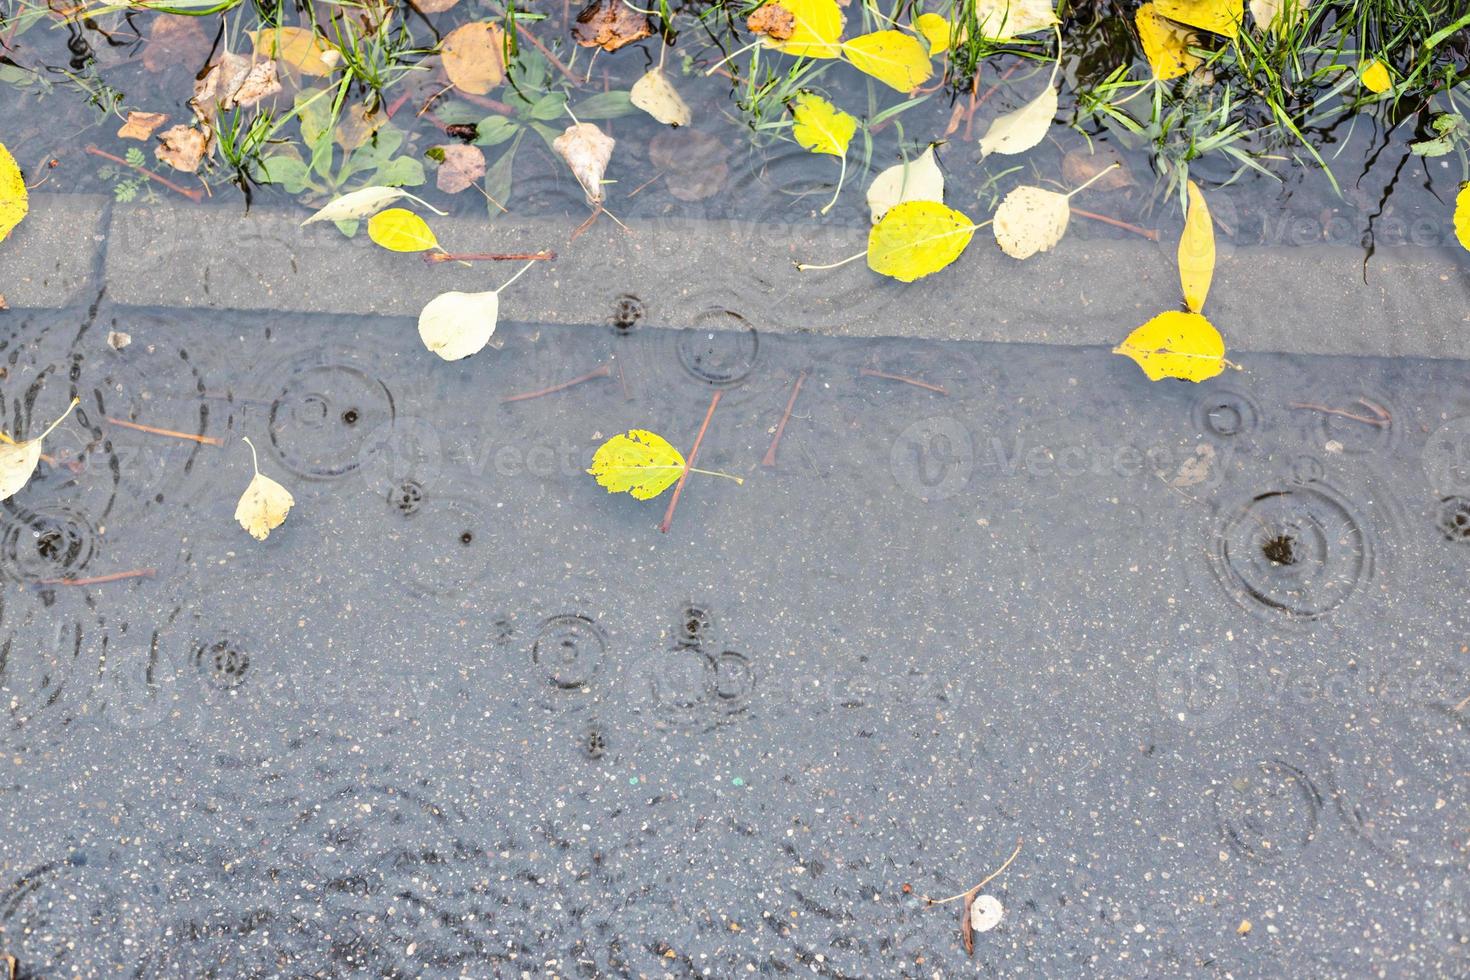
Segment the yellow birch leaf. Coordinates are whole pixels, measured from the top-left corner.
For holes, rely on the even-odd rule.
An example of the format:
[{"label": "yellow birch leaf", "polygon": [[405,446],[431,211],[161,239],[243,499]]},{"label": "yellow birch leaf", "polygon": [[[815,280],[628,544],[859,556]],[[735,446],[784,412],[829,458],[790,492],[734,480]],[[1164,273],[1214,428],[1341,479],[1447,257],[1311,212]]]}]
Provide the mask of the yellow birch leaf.
[{"label": "yellow birch leaf", "polygon": [[845,18],[836,0],[774,0],[762,7],[778,6],[793,17],[793,26],[788,37],[778,40],[768,36],[764,40],[765,45],[792,55],[811,58],[838,58],[841,54],[840,38],[845,24]]},{"label": "yellow birch leaf", "polygon": [[931,56],[946,53],[950,49],[951,25],[946,18],[933,12],[920,15],[914,22],[914,26],[927,42]]},{"label": "yellow birch leaf", "polygon": [[43,440],[65,419],[80,401],[74,397],[63,415],[50,424],[39,437],[19,443],[0,433],[0,467],[0,501],[8,499],[24,487],[33,473],[41,457]]},{"label": "yellow birch leaf", "polygon": [[928,201],[910,201],[894,205],[870,231],[867,252],[867,264],[874,271],[908,283],[938,271],[952,263],[966,249],[977,227],[967,216],[938,202]]},{"label": "yellow birch leaf", "polygon": [[272,530],[282,524],[294,503],[294,498],[286,488],[276,481],[259,473],[254,444],[246,437],[245,442],[250,446],[255,473],[238,502],[234,517],[241,526],[257,540],[264,541]]},{"label": "yellow birch leaf", "polygon": [[814,153],[844,156],[856,129],[857,122],[854,117],[838,109],[826,100],[812,93],[802,92],[796,98],[793,110],[794,124],[793,135],[800,145]]},{"label": "yellow birch leaf", "polygon": [[1160,314],[1135,330],[1112,352],[1132,358],[1152,381],[1167,377],[1199,382],[1220,374],[1226,365],[1224,341],[1216,329],[1203,315],[1175,310]]},{"label": "yellow birch leaf", "polygon": [[1137,9],[1135,20],[1142,46],[1155,78],[1161,81],[1172,79],[1187,74],[1200,64],[1202,59],[1188,51],[1188,45],[1194,41],[1194,34],[1179,25],[1159,15],[1153,3],[1145,3]]},{"label": "yellow birch leaf", "polygon": [[1203,194],[1192,180],[1188,184],[1189,203],[1185,225],[1177,251],[1181,285],[1187,307],[1193,312],[1199,313],[1203,306],[1211,284],[1216,261],[1216,250],[1211,216]]},{"label": "yellow birch leaf", "polygon": [[842,51],[853,66],[900,92],[911,92],[931,77],[933,71],[926,45],[913,36],[897,30],[882,30],[856,37],[842,44]]},{"label": "yellow birch leaf", "polygon": [[311,30],[294,27],[280,27],[246,33],[251,37],[256,54],[262,57],[275,59],[307,76],[327,76],[340,60],[340,54]]},{"label": "yellow birch leaf", "polygon": [[1244,15],[1243,0],[1154,0],[1154,6],[1158,14],[1180,23],[1232,39],[1238,35]]},{"label": "yellow birch leaf", "polygon": [[461,25],[444,37],[439,49],[446,75],[456,88],[469,94],[484,95],[501,83],[505,74],[505,37],[501,27],[487,20]]},{"label": "yellow birch leaf", "polygon": [[1456,198],[1456,204],[1454,212],[1454,226],[1457,238],[1462,247],[1470,252],[1470,183],[1466,183],[1459,191]]},{"label": "yellow birch leaf", "polygon": [[9,234],[28,214],[28,191],[22,174],[16,161],[4,145],[0,143],[0,241],[4,240]]},{"label": "yellow birch leaf", "polygon": [[425,221],[414,213],[402,208],[390,208],[373,215],[369,220],[368,230],[371,240],[386,249],[398,252],[419,252],[438,247],[437,239]]},{"label": "yellow birch leaf", "polygon": [[1392,80],[1386,65],[1382,62],[1375,59],[1368,62],[1361,70],[1360,79],[1363,85],[1375,94],[1381,94],[1390,90],[1393,86]]},{"label": "yellow birch leaf", "polygon": [[1013,40],[1018,36],[1052,28],[1059,23],[1051,0],[975,0],[974,17],[981,37],[993,41]]},{"label": "yellow birch leaf", "polygon": [[625,492],[640,500],[655,498],[679,479],[686,465],[682,454],[662,437],[650,431],[633,429],[613,436],[597,449],[588,472],[610,493]]}]

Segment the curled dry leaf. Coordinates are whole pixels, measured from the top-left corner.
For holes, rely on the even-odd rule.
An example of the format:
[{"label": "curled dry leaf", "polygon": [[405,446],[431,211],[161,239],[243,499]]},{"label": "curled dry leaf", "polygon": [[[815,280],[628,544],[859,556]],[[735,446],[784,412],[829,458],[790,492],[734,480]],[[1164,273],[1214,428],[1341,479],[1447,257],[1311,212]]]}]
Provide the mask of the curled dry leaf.
[{"label": "curled dry leaf", "polygon": [[147,42],[143,50],[143,65],[148,72],[158,74],[173,66],[182,66],[193,73],[210,55],[211,42],[205,35],[197,17],[160,13],[152,17]]},{"label": "curled dry leaf", "polygon": [[770,2],[756,9],[747,19],[746,26],[751,33],[777,41],[789,40],[792,36],[796,25],[795,15],[779,2]]},{"label": "curled dry leaf", "polygon": [[22,442],[16,442],[6,437],[0,444],[0,501],[8,499],[26,485],[40,460],[43,440],[67,417],[80,400],[74,397],[64,413],[52,423],[38,437]]},{"label": "curled dry leaf", "polygon": [[654,166],[663,171],[666,184],[671,195],[681,201],[692,202],[706,199],[721,191],[729,175],[728,151],[718,139],[706,133],[689,129],[660,131],[649,144],[649,157]]},{"label": "curled dry leaf", "polygon": [[872,222],[877,224],[892,207],[907,201],[928,201],[943,202],[944,179],[935,158],[934,147],[932,143],[919,157],[887,168],[876,177],[868,188],[867,197]]},{"label": "curled dry leaf", "polygon": [[1026,259],[1039,252],[1047,251],[1060,241],[1065,233],[1070,215],[1068,196],[1033,186],[1020,186],[1009,192],[995,212],[992,227],[996,241],[1006,254],[1016,259]]},{"label": "curled dry leaf", "polygon": [[1153,4],[1158,14],[1180,23],[1226,37],[1233,38],[1237,36],[1244,16],[1243,0],[1154,0]]},{"label": "curled dry leaf", "polygon": [[980,37],[993,41],[1013,40],[1018,36],[1052,28],[1059,23],[1052,5],[1052,0],[975,0],[975,19]]},{"label": "curled dry leaf", "polygon": [[450,194],[462,192],[478,182],[486,173],[486,162],[483,152],[476,146],[456,143],[441,145],[434,148],[442,153],[443,158],[436,173],[436,183],[439,190]]},{"label": "curled dry leaf", "polygon": [[459,90],[469,94],[484,95],[501,83],[505,74],[505,35],[499,25],[485,21],[464,24],[448,34],[442,41],[440,51],[445,71],[451,83]]},{"label": "curled dry leaf", "polygon": [[130,111],[124,124],[117,132],[119,138],[147,141],[152,135],[168,118],[167,114],[134,111]]},{"label": "curled dry leaf", "polygon": [[1224,341],[1216,329],[1204,316],[1197,313],[1174,310],[1160,314],[1132,332],[1123,343],[1114,348],[1113,353],[1127,356],[1134,360],[1153,382],[1168,377],[1197,382],[1204,381],[1221,373],[1226,365]]},{"label": "curled dry leaf", "polygon": [[586,47],[597,47],[610,52],[652,35],[653,31],[648,16],[622,0],[594,0],[579,12],[573,27],[573,34],[578,45]]},{"label": "curled dry leaf", "polygon": [[250,58],[226,52],[195,83],[195,95],[190,104],[201,122],[211,123],[220,111],[229,111],[239,107],[252,107],[266,97],[278,93],[282,90],[277,74],[275,62],[270,60],[252,63]]},{"label": "curled dry leaf", "polygon": [[616,141],[602,132],[596,125],[589,123],[577,123],[570,126],[553,141],[553,148],[566,161],[585,193],[590,205],[600,205],[604,199],[602,183]]},{"label": "curled dry leaf", "polygon": [[276,481],[260,473],[253,443],[247,437],[246,442],[251,450],[254,476],[239,499],[235,513],[235,519],[255,540],[264,541],[272,530],[283,523],[294,503],[294,498],[286,488]]},{"label": "curled dry leaf", "polygon": [[159,146],[155,147],[155,158],[181,172],[196,173],[208,146],[206,134],[201,130],[180,124],[172,127],[158,136]]},{"label": "curled dry leaf", "polygon": [[1058,110],[1058,93],[1053,84],[1049,83],[1042,93],[1018,109],[994,118],[980,142],[982,156],[987,156],[991,153],[1014,154],[1023,152],[1037,145],[1045,136]]},{"label": "curled dry leaf", "polygon": [[630,89],[630,101],[636,107],[644,111],[661,123],[673,126],[687,126],[692,120],[691,110],[670,82],[662,69],[655,67],[639,79]]},{"label": "curled dry leaf", "polygon": [[28,191],[23,175],[16,161],[4,144],[0,142],[0,241],[4,240],[10,233],[26,216],[29,210]]},{"label": "curled dry leaf", "polygon": [[1101,191],[1118,190],[1136,186],[1136,182],[1132,177],[1120,153],[1110,145],[1096,144],[1090,149],[1075,149],[1066,153],[1062,161],[1062,173],[1066,183],[1075,186],[1090,182],[1092,188]]}]

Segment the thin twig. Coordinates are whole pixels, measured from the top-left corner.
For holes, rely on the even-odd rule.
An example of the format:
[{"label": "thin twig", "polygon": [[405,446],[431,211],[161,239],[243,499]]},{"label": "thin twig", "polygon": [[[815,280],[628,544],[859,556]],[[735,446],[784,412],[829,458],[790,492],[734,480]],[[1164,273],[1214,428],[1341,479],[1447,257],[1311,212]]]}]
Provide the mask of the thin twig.
[{"label": "thin twig", "polygon": [[1453,711],[1457,712],[1462,710],[1468,706],[1470,706],[1470,696],[1468,696],[1454,707]]},{"label": "thin twig", "polygon": [[572,82],[574,87],[580,87],[582,80],[576,77],[565,64],[539,40],[524,25],[517,21],[516,26],[519,33],[545,56],[551,64],[561,72],[568,80]]},{"label": "thin twig", "polygon": [[605,364],[585,374],[565,382],[535,391],[510,396],[502,399],[502,404],[532,399],[555,393],[594,379],[611,376],[611,367]]},{"label": "thin twig", "polygon": [[943,899],[934,899],[924,896],[924,901],[929,905],[935,905],[944,904],[962,899],[966,897],[975,895],[987,884],[1005,871],[1020,853],[1023,843],[1023,838],[1018,837],[1016,846],[1012,854],[998,869],[987,876],[969,890]]},{"label": "thin twig", "polygon": [[794,384],[790,397],[777,427],[772,441],[762,461],[763,466],[774,466],[776,461],[776,452],[806,376],[807,372],[803,370]]},{"label": "thin twig", "polygon": [[112,417],[104,417],[107,422],[120,426],[142,432],[196,442],[214,446],[224,446],[223,440],[218,438],[175,431],[132,422]]},{"label": "thin twig", "polygon": [[187,197],[196,203],[202,203],[202,193],[198,190],[185,188],[152,171],[141,165],[135,165],[124,159],[102,150],[94,145],[89,145],[84,148],[87,153],[104,158],[122,166],[128,167],[172,190]]},{"label": "thin twig", "polygon": [[971,911],[973,903],[983,887],[1006,870],[1019,854],[1022,847],[1023,839],[1018,837],[1016,848],[1008,859],[997,869],[968,891],[947,899],[939,900],[925,899],[930,905],[941,904],[959,899],[964,899],[961,909],[961,937],[967,955],[973,956],[974,948],[973,926],[971,922]]},{"label": "thin twig", "polygon": [[918,379],[865,367],[860,369],[859,374],[863,376],[879,378],[896,381],[918,387],[944,395],[948,395],[947,389],[941,385],[932,384]]},{"label": "thin twig", "polygon": [[723,393],[722,391],[717,391],[713,394],[711,402],[685,465],[685,469],[681,474],[659,529],[663,533],[667,533],[671,524],[675,509],[690,471],[696,461],[698,452],[715,410]]},{"label": "thin twig", "polygon": [[469,253],[425,252],[422,257],[426,263],[436,263],[450,261],[470,262],[477,261],[534,261],[553,260],[557,257],[554,251],[544,250],[532,253],[495,253],[491,252]]},{"label": "thin twig", "polygon": [[1074,206],[1070,208],[1072,214],[1104,223],[1141,236],[1155,242],[1159,240],[1159,232],[1155,229],[1147,229],[1104,215],[1080,209]]},{"label": "thin twig", "polygon": [[1313,403],[1305,403],[1292,402],[1287,405],[1292,409],[1317,411],[1325,414],[1337,416],[1381,428],[1385,428],[1390,425],[1391,419],[1384,413],[1377,417],[1369,417]]},{"label": "thin twig", "polygon": [[150,578],[156,575],[156,568],[142,568],[129,571],[113,573],[86,578],[62,578],[37,580],[36,584],[43,585],[85,586],[109,583],[122,580],[145,577]]}]

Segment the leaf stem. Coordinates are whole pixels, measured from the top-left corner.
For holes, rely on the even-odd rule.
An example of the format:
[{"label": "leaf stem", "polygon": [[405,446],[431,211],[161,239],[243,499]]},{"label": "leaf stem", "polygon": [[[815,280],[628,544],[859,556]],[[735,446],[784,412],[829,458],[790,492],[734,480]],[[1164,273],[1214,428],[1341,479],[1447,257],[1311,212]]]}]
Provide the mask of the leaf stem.
[{"label": "leaf stem", "polygon": [[735,481],[738,485],[743,485],[743,478],[719,471],[713,471],[692,467],[688,467],[688,472],[725,478]]},{"label": "leaf stem", "polygon": [[511,285],[526,272],[536,264],[539,259],[534,258],[529,261],[506,282],[495,290],[497,294]]},{"label": "leaf stem", "polygon": [[1121,162],[1115,162],[1097,173],[1077,187],[1067,192],[1066,197],[1070,199],[1074,195],[1082,191],[1108,173],[1121,166]]},{"label": "leaf stem", "polygon": [[79,398],[74,396],[64,413],[47,427],[40,436],[36,440],[43,440],[63,422],[70,414],[79,402]]},{"label": "leaf stem", "polygon": [[252,457],[252,464],[255,475],[259,476],[258,460],[255,448],[252,441],[249,437],[241,437],[250,449]]},{"label": "leaf stem", "polygon": [[847,258],[833,263],[817,265],[811,264],[795,263],[797,269],[802,272],[809,271],[827,270],[839,267],[867,256],[867,250],[863,251]]}]

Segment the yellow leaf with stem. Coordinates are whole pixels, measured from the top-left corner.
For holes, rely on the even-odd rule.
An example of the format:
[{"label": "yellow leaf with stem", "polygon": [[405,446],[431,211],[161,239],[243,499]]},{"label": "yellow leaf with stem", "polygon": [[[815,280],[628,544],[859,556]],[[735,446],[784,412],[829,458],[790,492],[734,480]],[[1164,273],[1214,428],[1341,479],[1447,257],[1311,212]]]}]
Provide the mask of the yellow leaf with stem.
[{"label": "yellow leaf with stem", "polygon": [[926,44],[909,34],[896,30],[880,30],[854,38],[842,43],[842,50],[848,61],[855,67],[899,92],[911,92],[930,78],[933,71]]},{"label": "yellow leaf with stem", "polygon": [[415,213],[402,208],[390,208],[373,215],[368,222],[368,230],[371,240],[385,249],[400,252],[419,252],[440,247],[436,237],[425,221]]},{"label": "yellow leaf with stem", "polygon": [[1186,305],[1191,312],[1200,313],[1211,285],[1216,260],[1216,250],[1211,216],[1202,192],[1192,180],[1187,187],[1189,202],[1185,225],[1177,251],[1181,285]]},{"label": "yellow leaf with stem", "polygon": [[63,414],[53,422],[36,438],[22,442],[17,442],[7,435],[0,433],[0,477],[0,501],[8,499],[24,487],[29,480],[41,458],[43,440],[68,416],[80,400],[74,397]]},{"label": "yellow leaf with stem", "polygon": [[926,201],[911,201],[894,205],[870,231],[867,252],[868,265],[872,270],[909,283],[938,271],[952,263],[966,248],[978,226],[965,215],[938,202]]},{"label": "yellow leaf with stem", "polygon": [[237,522],[257,540],[264,541],[272,530],[283,523],[294,503],[294,498],[288,490],[276,481],[260,473],[255,448],[249,438],[243,439],[251,450],[254,475],[238,502],[234,517]]},{"label": "yellow leaf with stem", "polygon": [[1160,314],[1133,331],[1123,343],[1114,348],[1113,353],[1127,356],[1134,360],[1152,381],[1168,377],[1200,382],[1220,374],[1229,363],[1226,359],[1223,339],[1214,326],[1201,314],[1174,310]]},{"label": "yellow leaf with stem", "polygon": [[814,153],[839,156],[842,162],[837,185],[832,200],[821,210],[824,215],[835,203],[845,178],[847,149],[857,127],[857,119],[838,109],[826,100],[810,92],[802,92],[797,95],[792,108],[794,121],[793,136],[800,145]]},{"label": "yellow leaf with stem", "polygon": [[743,479],[724,473],[688,467],[681,453],[665,439],[651,431],[634,429],[613,436],[597,449],[588,472],[610,493],[625,492],[642,501],[656,497],[677,481],[685,471],[729,478],[742,485]]},{"label": "yellow leaf with stem", "polygon": [[1145,3],[1136,10],[1135,21],[1141,43],[1155,79],[1165,81],[1187,74],[1202,62],[1201,58],[1189,52],[1188,46],[1196,40],[1191,31],[1159,15],[1153,3]]},{"label": "yellow leaf with stem", "polygon": [[14,158],[4,145],[0,143],[0,241],[4,240],[9,234],[28,214],[28,191],[22,174]]}]

